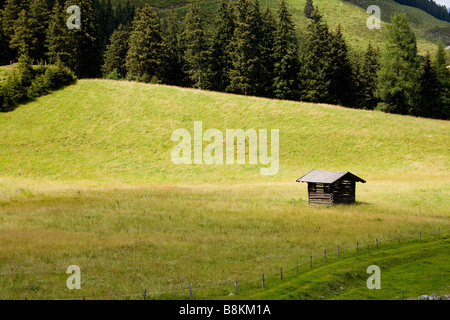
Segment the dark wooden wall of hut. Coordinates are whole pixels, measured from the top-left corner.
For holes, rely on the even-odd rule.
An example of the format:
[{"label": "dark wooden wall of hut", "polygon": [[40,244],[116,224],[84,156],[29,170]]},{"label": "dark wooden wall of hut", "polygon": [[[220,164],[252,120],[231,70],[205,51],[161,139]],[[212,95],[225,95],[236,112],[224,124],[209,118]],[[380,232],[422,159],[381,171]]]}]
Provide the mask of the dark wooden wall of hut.
[{"label": "dark wooden wall of hut", "polygon": [[308,183],[308,201],[309,203],[320,204],[332,204],[333,202],[333,196],[332,189],[330,184],[316,183]]},{"label": "dark wooden wall of hut", "polygon": [[338,203],[354,203],[355,201],[355,181],[349,180],[341,180],[339,181],[338,181],[332,185],[333,193],[333,202],[337,204]]},{"label": "dark wooden wall of hut", "polygon": [[308,202],[315,204],[327,204],[329,205],[341,203],[355,203],[355,181],[349,180],[340,180],[333,184],[315,183],[308,183]]}]

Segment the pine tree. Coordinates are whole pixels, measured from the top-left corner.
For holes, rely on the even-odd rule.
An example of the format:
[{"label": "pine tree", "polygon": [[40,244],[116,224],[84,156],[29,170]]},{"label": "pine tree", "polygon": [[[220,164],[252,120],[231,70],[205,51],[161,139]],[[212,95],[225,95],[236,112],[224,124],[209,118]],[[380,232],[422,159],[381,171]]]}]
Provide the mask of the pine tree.
[{"label": "pine tree", "polygon": [[275,97],[283,99],[298,99],[299,97],[298,74],[300,70],[298,49],[294,27],[289,13],[284,0],[282,0],[279,12],[279,20],[276,32],[274,52],[275,62],[274,81]]},{"label": "pine tree", "polygon": [[4,48],[8,51],[3,53],[3,54],[7,56],[7,60],[14,60],[18,57],[17,52],[9,47],[10,42],[14,34],[14,23],[19,17],[20,12],[23,10],[28,11],[28,0],[7,0],[2,11],[2,20],[1,18],[2,26],[2,32],[3,36],[8,44],[8,48]]},{"label": "pine tree", "polygon": [[384,102],[380,105],[380,109],[391,113],[408,114],[414,109],[417,102],[417,91],[418,71],[420,67],[420,63],[417,56],[417,49],[416,38],[408,23],[406,15],[397,13],[393,17],[391,23],[388,27],[387,42],[387,51],[382,62],[382,66],[378,73],[378,87],[376,95]]},{"label": "pine tree", "polygon": [[372,110],[376,107],[379,101],[375,96],[375,92],[377,88],[377,72],[380,68],[380,64],[379,60],[380,56],[379,49],[374,49],[370,43],[362,59],[362,63],[358,68],[355,76],[358,88],[357,89],[357,97],[356,106],[359,108],[368,109]]},{"label": "pine tree", "polygon": [[3,15],[2,22],[4,33],[10,40],[14,33],[14,23],[18,18],[21,11],[23,10],[27,11],[29,6],[27,0],[6,0],[6,2],[3,11]]},{"label": "pine tree", "polygon": [[237,7],[238,15],[237,13],[236,27],[231,46],[233,49],[232,53],[233,63],[233,67],[230,71],[230,85],[227,90],[233,92],[248,95],[262,96],[264,92],[264,70],[263,61],[261,57],[263,50],[262,41],[263,37],[262,32],[262,22],[258,2],[253,3],[248,0],[240,0]]},{"label": "pine tree", "polygon": [[227,0],[221,0],[216,17],[216,27],[211,46],[210,69],[210,78],[211,89],[224,92],[230,84],[229,74],[232,67],[232,60],[230,50],[230,44],[233,38],[235,28],[235,24],[231,2]]},{"label": "pine tree", "polygon": [[35,40],[35,47],[31,56],[31,58],[42,61],[45,57],[46,50],[45,46],[46,36],[46,32],[48,28],[50,11],[49,13],[48,9],[48,5],[46,0],[32,0],[30,4],[30,27],[33,31],[33,36]]},{"label": "pine tree", "polygon": [[427,54],[423,63],[422,64],[421,72],[418,83],[419,89],[419,100],[416,106],[412,111],[411,114],[417,116],[435,118],[440,118],[442,109],[441,108],[441,100],[439,95],[441,87],[439,82],[437,76],[436,70],[432,64],[431,59],[429,54]]},{"label": "pine tree", "polygon": [[167,79],[167,83],[173,85],[180,85],[182,86],[186,84],[185,74],[183,70],[183,52],[181,47],[179,21],[177,16],[172,6],[170,13],[167,18],[166,25],[166,35],[168,50],[168,60]]},{"label": "pine tree", "polygon": [[111,4],[111,0],[94,0],[94,9],[98,27],[98,37],[102,53],[106,48],[109,43],[112,34],[118,25],[115,13]]},{"label": "pine tree", "polygon": [[[230,84],[226,91],[245,94],[249,93],[251,88],[249,70],[250,58],[253,52],[252,51],[250,40],[251,34],[249,22],[249,12],[250,0],[239,0],[237,7],[237,14],[236,25],[231,46],[232,50],[231,52],[233,67],[230,71]],[[253,49],[257,51],[257,48]]]},{"label": "pine tree", "polygon": [[130,4],[129,0],[127,0],[125,6],[122,6],[120,2],[117,4],[115,12],[115,19],[117,24],[121,24],[126,28],[130,27],[135,15],[136,10],[134,6]]},{"label": "pine tree", "polygon": [[139,9],[133,21],[133,30],[130,35],[129,46],[126,61],[126,65],[129,75],[141,81],[148,82],[161,82],[165,77],[165,71],[167,67],[167,45],[164,37],[161,31],[160,26],[159,18],[156,12],[147,3],[143,8]]},{"label": "pine tree", "polygon": [[263,71],[264,76],[261,78],[262,84],[262,96],[271,98],[275,96],[274,91],[275,63],[275,46],[277,27],[277,22],[269,6],[267,6],[262,14],[262,49],[261,56]]},{"label": "pine tree", "polygon": [[2,20],[3,18],[3,13],[0,9],[0,65],[4,65],[9,63],[9,59],[8,61],[9,56],[9,52],[10,48],[9,47],[9,43],[6,34],[4,33]]},{"label": "pine tree", "polygon": [[31,0],[29,11],[23,10],[20,12],[18,17],[13,26],[14,33],[12,36],[10,43],[10,47],[18,52],[19,55],[27,55],[33,60],[43,60],[45,51],[45,36],[48,23],[48,14],[46,0]]},{"label": "pine tree", "polygon": [[304,13],[305,15],[308,19],[312,19],[313,17],[313,13],[315,9],[312,0],[306,0],[306,4],[304,9]]},{"label": "pine tree", "polygon": [[116,70],[123,79],[127,75],[126,65],[126,59],[128,50],[129,32],[125,30],[122,25],[119,25],[117,29],[112,33],[110,40],[110,44],[107,46],[104,57],[103,73],[106,75]]},{"label": "pine tree", "polygon": [[446,119],[450,119],[450,70],[447,66],[447,52],[442,42],[439,42],[438,47],[435,58],[434,65],[436,70],[436,74],[439,82],[440,88],[440,93],[441,109],[440,116],[436,116],[437,118]]},{"label": "pine tree", "polygon": [[17,19],[14,23],[13,28],[14,32],[11,38],[10,43],[10,47],[15,50],[19,56],[25,55],[29,57],[35,45],[32,30],[28,27],[30,24],[30,19],[29,15],[26,10],[22,10],[19,14]]},{"label": "pine tree", "polygon": [[81,29],[68,29],[68,33],[70,45],[73,49],[73,64],[69,66],[79,78],[90,78],[100,76],[101,56],[101,51],[98,36],[98,28],[92,0],[67,0],[64,7],[67,8],[71,5],[76,5],[80,8],[81,16]]},{"label": "pine tree", "polygon": [[75,63],[75,53],[73,44],[70,39],[69,30],[66,25],[67,16],[60,1],[57,1],[54,6],[51,15],[50,14],[48,29],[46,35],[46,40],[47,54],[50,62],[54,64],[59,60],[64,66],[72,67]]},{"label": "pine tree", "polygon": [[204,88],[208,86],[207,79],[208,81],[208,46],[206,36],[203,28],[203,24],[201,14],[201,2],[198,0],[190,0],[188,13],[186,14],[184,22],[186,27],[182,35],[184,48],[184,58],[187,70],[192,83],[192,86],[196,88]]},{"label": "pine tree", "polygon": [[265,56],[265,41],[264,26],[262,16],[260,10],[259,0],[255,0],[250,4],[249,19],[250,32],[253,36],[252,41],[252,47],[254,48],[255,52],[252,58],[251,65],[251,77],[252,95],[261,96],[265,96],[267,88],[265,84],[268,76],[271,76],[266,73],[265,63],[268,63],[264,60]]},{"label": "pine tree", "polygon": [[348,49],[339,25],[335,33],[331,35],[331,44],[330,59],[331,67],[329,72],[330,82],[329,92],[330,96],[329,101],[332,103],[350,107],[354,105],[356,98],[356,88],[354,84],[355,82],[353,76],[353,67],[349,58]]},{"label": "pine tree", "polygon": [[312,15],[312,20],[308,27],[308,36],[303,54],[301,58],[301,77],[302,100],[313,102],[333,103],[330,92],[331,78],[332,70],[330,54],[331,50],[331,37],[328,26],[323,20],[317,7]]}]

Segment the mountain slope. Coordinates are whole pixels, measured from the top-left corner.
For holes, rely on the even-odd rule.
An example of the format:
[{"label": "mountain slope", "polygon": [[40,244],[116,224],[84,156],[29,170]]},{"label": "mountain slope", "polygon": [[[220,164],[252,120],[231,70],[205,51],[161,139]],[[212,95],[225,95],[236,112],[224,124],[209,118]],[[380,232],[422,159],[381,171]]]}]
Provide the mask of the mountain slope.
[{"label": "mountain slope", "polygon": [[[207,182],[294,181],[299,173],[312,169],[349,170],[366,178],[395,176],[396,179],[411,176],[442,179],[449,177],[450,122],[329,106],[266,99],[180,88],[120,81],[98,80],[81,80],[76,84],[24,105],[12,112],[0,114],[0,176],[22,179],[68,181],[86,180],[101,184],[121,181],[125,183],[172,182],[202,183]],[[262,164],[254,165],[176,165],[171,160],[171,151],[178,144],[170,139],[175,129],[185,129],[193,133],[194,121],[203,121],[203,132],[212,128],[220,130],[225,137],[226,129],[279,129],[280,141],[280,170],[275,176],[261,176],[260,171]]]}]

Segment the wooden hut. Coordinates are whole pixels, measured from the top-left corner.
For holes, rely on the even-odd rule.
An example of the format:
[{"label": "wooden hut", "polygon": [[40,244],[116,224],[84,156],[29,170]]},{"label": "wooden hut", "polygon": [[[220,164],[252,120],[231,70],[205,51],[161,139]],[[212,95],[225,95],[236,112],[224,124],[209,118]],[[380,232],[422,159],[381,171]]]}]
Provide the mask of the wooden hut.
[{"label": "wooden hut", "polygon": [[308,182],[308,202],[314,204],[326,204],[330,205],[342,203],[348,204],[355,202],[355,196],[356,182],[360,182],[365,183],[366,181],[349,172],[341,172],[318,170],[313,170],[296,180],[298,182]]}]

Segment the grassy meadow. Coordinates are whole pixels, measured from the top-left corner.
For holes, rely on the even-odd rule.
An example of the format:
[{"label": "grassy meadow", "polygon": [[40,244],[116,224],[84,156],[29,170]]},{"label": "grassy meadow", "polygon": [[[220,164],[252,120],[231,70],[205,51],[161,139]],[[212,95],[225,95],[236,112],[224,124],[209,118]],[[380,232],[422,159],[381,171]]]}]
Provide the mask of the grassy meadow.
[{"label": "grassy meadow", "polygon": [[[371,254],[377,238],[381,246],[378,252],[390,267],[383,284],[395,288],[378,296],[366,289],[366,276],[351,279],[343,298],[394,298],[405,284],[410,287],[401,298],[448,291],[439,279],[448,272],[448,237],[450,222],[448,202],[450,191],[449,122],[316,104],[273,100],[157,85],[105,80],[79,80],[77,84],[22,105],[12,112],[0,114],[0,299],[10,299],[129,298],[138,298],[146,287],[149,298],[189,299],[187,288],[192,283],[196,297],[213,299],[227,297],[236,279],[240,283],[259,281],[261,274],[276,275],[281,266],[287,270],[286,280],[298,288],[313,276],[316,282],[309,295],[273,284],[263,291],[255,285],[247,287],[238,298],[338,298],[322,287],[340,279],[345,282],[345,269],[351,267],[356,242],[369,262],[379,257]],[[183,128],[193,133],[193,121],[203,121],[203,129],[272,129],[280,129],[280,170],[275,176],[261,176],[260,165],[174,165],[171,160],[171,150],[177,143],[170,140],[173,130]],[[356,205],[308,206],[305,184],[295,183],[296,179],[312,169],[350,171],[368,181],[357,185]],[[324,249],[329,251],[329,259],[316,274],[290,275],[298,259],[303,269],[309,267],[309,256],[313,254],[315,263],[323,258]],[[68,290],[66,268],[74,264],[81,267],[82,290]],[[429,276],[429,281],[389,280],[415,266]],[[342,256],[351,259],[343,264],[335,264],[338,244],[342,249]],[[417,259],[412,253],[433,251],[429,258]],[[333,279],[321,275],[334,269]],[[353,268],[368,266],[360,260]],[[399,249],[395,247],[399,236],[403,240]],[[420,232],[423,242],[417,243]]]}]

